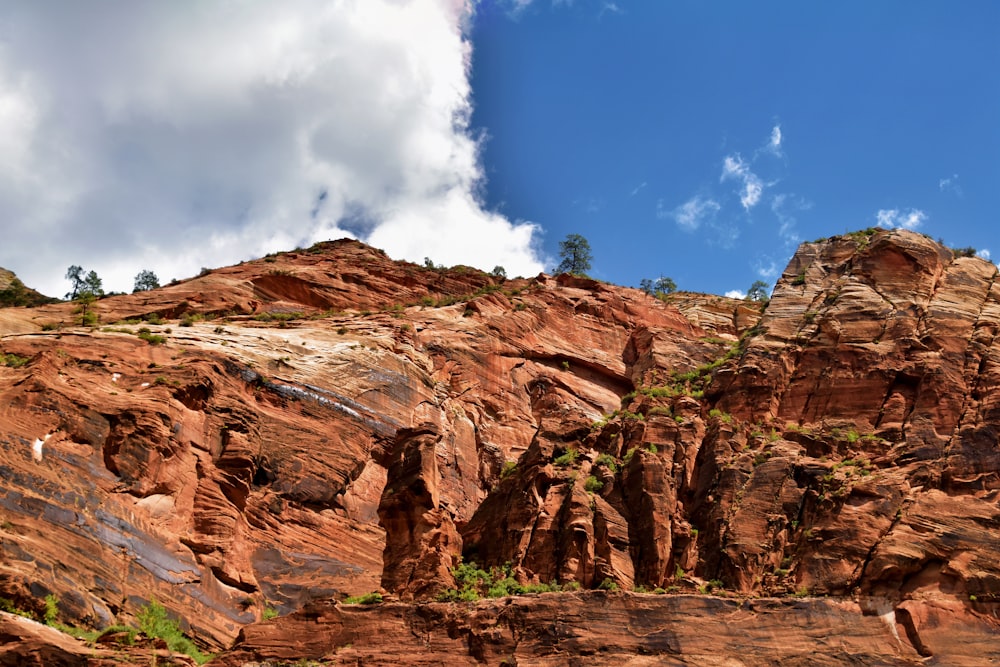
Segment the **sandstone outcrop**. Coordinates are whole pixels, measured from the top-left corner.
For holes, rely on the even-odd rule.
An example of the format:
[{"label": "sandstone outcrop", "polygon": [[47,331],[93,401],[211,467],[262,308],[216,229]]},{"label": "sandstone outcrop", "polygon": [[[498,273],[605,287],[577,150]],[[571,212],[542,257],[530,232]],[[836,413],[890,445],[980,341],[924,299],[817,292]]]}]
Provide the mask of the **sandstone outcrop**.
[{"label": "sandstone outcrop", "polygon": [[[641,665],[648,655],[684,663],[749,664],[799,660],[819,646],[867,664],[905,664],[933,656],[960,665],[988,652],[997,626],[1000,454],[996,385],[1000,382],[1000,290],[995,266],[906,231],[872,230],[800,246],[767,305],[687,293],[659,301],[639,291],[566,275],[506,280],[468,268],[434,269],[395,261],[355,241],[332,242],[213,271],[151,292],[102,299],[93,306],[101,325],[81,328],[72,303],[0,310],[0,527],[0,598],[39,614],[44,596],[57,595],[61,622],[96,627],[128,621],[155,595],[205,648],[221,651],[242,639],[221,664],[326,657],[387,665],[405,652],[411,664],[437,664],[447,652],[488,663],[571,664],[574,655]],[[664,592],[666,596],[563,592],[461,606],[426,602],[458,586],[450,571],[462,560],[509,571],[520,584]],[[728,657],[692,642],[704,626],[735,636],[727,618],[749,639]],[[362,608],[329,602],[378,589],[400,601]],[[565,614],[557,629],[545,617]]]}]

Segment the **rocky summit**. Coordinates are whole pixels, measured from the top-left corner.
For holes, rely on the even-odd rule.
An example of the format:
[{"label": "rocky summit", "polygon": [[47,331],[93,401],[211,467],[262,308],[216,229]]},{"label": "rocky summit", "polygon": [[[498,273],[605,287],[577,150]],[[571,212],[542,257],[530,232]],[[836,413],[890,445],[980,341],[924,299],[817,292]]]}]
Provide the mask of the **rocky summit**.
[{"label": "rocky summit", "polygon": [[[873,229],[801,245],[766,303],[684,293],[661,297],[572,275],[509,279],[465,267],[437,268],[398,262],[356,241],[329,242],[216,270],[148,292],[108,297],[89,306],[99,323],[86,327],[74,302],[0,309],[0,633],[0,665],[193,664],[193,659],[230,667],[303,664],[414,665],[980,665],[1000,662],[1000,288],[996,266],[909,231]],[[185,652],[149,629],[150,608],[160,608],[193,649]]]}]

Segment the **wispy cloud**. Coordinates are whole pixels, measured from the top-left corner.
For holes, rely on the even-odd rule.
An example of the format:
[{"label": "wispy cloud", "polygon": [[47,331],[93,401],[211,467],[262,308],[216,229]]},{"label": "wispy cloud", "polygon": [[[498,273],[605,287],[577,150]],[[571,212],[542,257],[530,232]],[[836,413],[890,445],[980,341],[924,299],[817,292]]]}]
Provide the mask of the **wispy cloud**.
[{"label": "wispy cloud", "polygon": [[880,209],[876,214],[877,225],[886,228],[895,228],[899,227],[907,229],[915,229],[921,225],[928,217],[924,211],[912,208],[906,211],[902,211],[898,209]]},{"label": "wispy cloud", "polygon": [[630,197],[633,197],[648,185],[645,181],[635,187],[630,193]]},{"label": "wispy cloud", "polygon": [[602,18],[604,15],[609,13],[614,14],[620,14],[624,12],[617,3],[613,2],[604,2],[598,14],[598,18]]},{"label": "wispy cloud", "polygon": [[950,192],[961,198],[963,195],[963,191],[959,183],[959,175],[956,173],[951,176],[939,180],[939,191],[944,192]]},{"label": "wispy cloud", "polygon": [[703,223],[712,219],[721,208],[720,204],[713,199],[696,195],[676,208],[669,210],[665,209],[662,199],[658,202],[657,213],[658,218],[673,218],[681,228],[687,231],[697,230]]},{"label": "wispy cloud", "polygon": [[771,154],[777,157],[783,157],[782,145],[783,137],[781,126],[777,124],[772,127],[769,139],[762,149],[763,151]]},{"label": "wispy cloud", "polygon": [[769,259],[758,259],[755,266],[755,272],[762,278],[772,280],[776,278],[780,273],[780,269],[774,260]]},{"label": "wispy cloud", "polygon": [[507,12],[510,17],[516,19],[522,14],[524,10],[532,4],[533,0],[508,0],[507,4],[508,8]]},{"label": "wispy cloud", "polygon": [[991,256],[990,250],[985,248],[977,251],[976,255],[983,259],[990,260]]},{"label": "wispy cloud", "polygon": [[591,214],[597,213],[603,209],[606,203],[604,199],[600,197],[587,197],[583,198],[579,198],[572,201],[573,206],[582,208],[586,213]]},{"label": "wispy cloud", "polygon": [[812,203],[800,197],[784,193],[773,195],[771,202],[771,209],[779,223],[778,233],[787,246],[797,246],[802,240],[797,230],[797,212],[808,210],[812,207]]},{"label": "wispy cloud", "polygon": [[748,211],[759,203],[763,193],[764,185],[760,178],[752,172],[748,163],[738,154],[725,156],[720,182],[735,180],[739,181],[742,185],[740,192],[740,201],[744,209]]}]

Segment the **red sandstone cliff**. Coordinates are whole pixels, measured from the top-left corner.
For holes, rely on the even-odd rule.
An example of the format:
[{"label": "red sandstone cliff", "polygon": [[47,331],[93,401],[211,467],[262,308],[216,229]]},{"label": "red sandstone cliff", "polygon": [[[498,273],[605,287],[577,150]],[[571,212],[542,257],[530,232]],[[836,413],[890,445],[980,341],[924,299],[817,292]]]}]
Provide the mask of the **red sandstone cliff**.
[{"label": "red sandstone cliff", "polygon": [[[633,290],[568,276],[503,281],[471,269],[432,270],[394,261],[356,242],[335,242],[219,270],[154,292],[104,299],[96,304],[100,327],[77,328],[72,304],[0,309],[0,350],[11,363],[0,368],[0,596],[40,614],[45,595],[57,595],[61,622],[85,627],[127,622],[155,594],[203,646],[222,653],[219,664],[326,659],[371,664],[563,664],[664,664],[818,664],[916,664],[932,656],[943,664],[979,664],[1000,658],[997,636],[1000,458],[996,386],[1000,378],[1000,296],[995,265],[953,253],[914,232],[876,230],[801,246],[765,308],[720,297],[677,295],[667,304]],[[449,572],[461,556],[484,567],[508,565],[520,583],[577,583],[583,590],[476,603],[426,603],[455,584]],[[358,607],[328,602],[381,588],[404,602]],[[622,590],[661,590],[667,595],[584,592],[613,584]],[[283,616],[253,626],[272,607]]]}]

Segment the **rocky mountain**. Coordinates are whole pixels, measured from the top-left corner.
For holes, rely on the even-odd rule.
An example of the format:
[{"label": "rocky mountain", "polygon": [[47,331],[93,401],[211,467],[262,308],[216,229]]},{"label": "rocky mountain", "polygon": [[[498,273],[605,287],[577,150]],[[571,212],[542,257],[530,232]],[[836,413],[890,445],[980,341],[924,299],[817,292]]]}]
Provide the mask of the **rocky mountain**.
[{"label": "rocky mountain", "polygon": [[0,267],[0,308],[14,306],[37,306],[58,301],[43,295],[35,290],[25,286],[23,282],[12,272]]},{"label": "rocky mountain", "polygon": [[[355,241],[330,242],[214,271],[158,290],[103,299],[92,306],[101,323],[83,328],[72,303],[0,310],[0,594],[6,607],[80,629],[132,624],[155,598],[217,664],[627,664],[985,664],[1000,660],[997,608],[1000,591],[1000,392],[1000,295],[996,266],[907,231],[868,230],[800,246],[767,304],[682,293],[659,300],[636,290],[567,275],[508,280],[464,267],[430,268],[399,262]],[[164,646],[86,645],[1,613],[0,664],[109,664],[116,659],[170,660]],[[384,602],[347,604],[374,590]]]}]

